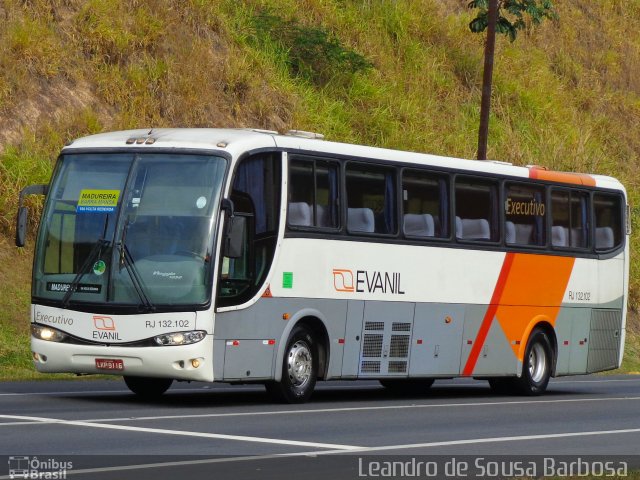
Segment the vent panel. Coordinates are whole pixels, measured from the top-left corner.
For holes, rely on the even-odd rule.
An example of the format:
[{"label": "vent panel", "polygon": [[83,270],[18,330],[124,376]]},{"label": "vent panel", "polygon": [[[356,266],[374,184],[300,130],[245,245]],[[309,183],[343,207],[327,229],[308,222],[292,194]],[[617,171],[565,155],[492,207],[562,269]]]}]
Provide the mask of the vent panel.
[{"label": "vent panel", "polygon": [[362,356],[369,358],[373,357],[378,358],[382,357],[383,334],[365,334],[363,341],[363,351]]},{"label": "vent panel", "polygon": [[368,331],[375,331],[384,330],[384,322],[372,322],[369,321],[365,322],[365,330]]},{"label": "vent panel", "polygon": [[361,372],[364,373],[380,373],[380,361],[362,361],[361,366]]},{"label": "vent panel", "polygon": [[388,368],[388,372],[391,373],[406,373],[407,371],[407,362],[405,361],[389,361]]},{"label": "vent panel", "polygon": [[620,351],[622,320],[622,312],[619,310],[602,310],[594,309],[592,312],[587,367],[587,372],[589,373],[612,369],[616,368]]},{"label": "vent panel", "polygon": [[411,323],[404,323],[394,322],[392,325],[392,331],[395,332],[410,332],[411,330]]},{"label": "vent panel", "polygon": [[410,335],[392,335],[391,338],[389,354],[390,357],[399,358],[408,358],[409,351]]}]

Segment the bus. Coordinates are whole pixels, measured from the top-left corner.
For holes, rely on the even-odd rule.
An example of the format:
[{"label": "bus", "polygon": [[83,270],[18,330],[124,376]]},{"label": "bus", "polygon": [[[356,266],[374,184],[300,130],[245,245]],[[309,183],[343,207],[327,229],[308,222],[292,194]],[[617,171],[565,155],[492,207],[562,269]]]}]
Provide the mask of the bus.
[{"label": "bus", "polygon": [[562,172],[495,161],[477,161],[331,142],[317,134],[240,129],[154,129],[104,133],[78,139],[62,148],[49,185],[30,186],[21,191],[16,243],[24,246],[27,216],[24,198],[32,193],[46,195],[35,247],[31,310],[31,350],[37,371],[121,375],[132,392],[148,398],[163,394],[174,380],[264,384],[271,395],[288,403],[308,401],[318,380],[375,379],[391,391],[420,393],[440,378],[467,377],[487,381],[495,391],[543,394],[551,377],[592,373],[620,367],[624,348],[629,264],[629,212],[625,189],[618,180],[605,176]]}]

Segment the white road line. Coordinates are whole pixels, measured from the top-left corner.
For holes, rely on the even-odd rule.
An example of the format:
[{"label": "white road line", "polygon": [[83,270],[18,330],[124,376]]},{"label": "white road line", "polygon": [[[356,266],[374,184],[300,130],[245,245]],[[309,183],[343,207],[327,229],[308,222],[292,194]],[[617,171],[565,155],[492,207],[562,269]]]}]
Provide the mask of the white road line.
[{"label": "white road line", "polygon": [[200,414],[155,416],[111,418],[88,419],[82,421],[93,422],[132,421],[198,418],[234,417],[251,416],[288,415],[299,414],[332,413],[366,411],[415,409],[432,408],[502,406],[536,404],[579,403],[614,401],[640,401],[640,396],[634,397],[609,397],[574,399],[539,400],[492,402],[425,404],[395,405],[377,406],[332,408],[271,411]]},{"label": "white road line", "polygon": [[115,425],[50,418],[10,415],[0,415],[0,418],[19,420],[30,420],[35,422],[76,426],[85,427],[148,433],[163,434],[194,437],[227,440],[274,444],[294,446],[301,446],[315,448],[323,448],[341,451],[358,449],[363,447],[334,444],[330,444],[279,439],[221,434],[200,432],[161,429],[120,425]]},{"label": "white road line", "polygon": [[[488,443],[494,443],[520,441],[543,440],[586,436],[609,435],[636,433],[640,433],[640,428],[632,429],[610,430],[598,431],[574,432],[550,434],[529,435],[502,437],[495,437],[433,442],[375,447],[365,447],[358,450],[354,450],[348,453],[373,452],[377,452],[406,449],[425,448],[448,446],[465,445]],[[317,454],[340,453],[339,451],[324,451]]]},{"label": "white road line", "polygon": [[[168,462],[92,468],[66,471],[67,475],[86,473],[99,473],[182,466],[264,460],[273,459],[281,459],[289,457],[314,456],[341,454],[353,454],[408,449],[463,445],[520,441],[543,440],[586,436],[626,434],[631,433],[640,433],[640,428],[634,429],[578,432],[572,432],[551,434],[529,435],[505,437],[493,437],[414,444],[373,447],[355,447],[347,451],[341,449],[322,451],[313,451],[255,456],[232,457],[209,459]],[[0,480],[10,479],[10,476],[0,476]]]},{"label": "white road line", "polygon": [[[16,425],[33,425],[49,423],[74,422],[123,422],[157,420],[191,419],[202,418],[246,417],[255,416],[286,415],[353,412],[364,411],[391,410],[423,409],[428,408],[492,407],[497,406],[503,407],[511,405],[525,405],[534,404],[538,405],[570,403],[582,403],[616,401],[640,401],[640,396],[633,397],[607,397],[546,400],[532,400],[497,402],[479,402],[457,403],[428,404],[392,405],[378,406],[331,408],[270,411],[199,414],[132,417],[98,418],[93,419],[67,420],[49,419],[48,421],[42,420],[35,420],[20,422],[0,422],[0,427]],[[12,416],[0,415],[0,418],[7,418]]]},{"label": "white road line", "polygon": [[[72,395],[75,394],[83,395],[110,394],[131,394],[130,390],[126,389],[119,390],[83,390],[51,392],[12,392],[0,393],[0,397],[7,396]],[[169,394],[204,392],[232,392],[260,390],[260,387],[224,388],[215,388],[200,387],[198,388],[180,388],[168,391]],[[559,384],[572,383],[605,383],[636,382],[640,383],[640,375],[636,375],[637,378],[625,379],[580,380],[552,380],[549,385],[551,386]],[[344,390],[355,389],[384,388],[373,384],[359,385],[317,385],[316,390],[321,391]],[[480,386],[482,381],[472,380],[465,382],[461,381],[457,383],[434,383],[435,387]]]}]

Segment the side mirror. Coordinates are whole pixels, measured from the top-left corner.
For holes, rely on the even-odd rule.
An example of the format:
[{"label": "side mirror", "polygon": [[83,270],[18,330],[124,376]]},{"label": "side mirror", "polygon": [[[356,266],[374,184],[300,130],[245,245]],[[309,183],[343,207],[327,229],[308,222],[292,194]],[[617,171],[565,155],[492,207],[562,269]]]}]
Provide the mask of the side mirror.
[{"label": "side mirror", "polygon": [[25,247],[28,219],[28,209],[24,205],[24,197],[27,195],[42,195],[46,196],[50,187],[46,184],[34,184],[36,185],[31,185],[24,188],[19,192],[18,212],[16,224],[16,236],[15,243],[17,247]]},{"label": "side mirror", "polygon": [[16,236],[15,243],[17,247],[24,247],[26,242],[26,236],[28,220],[28,208],[24,206],[18,208],[18,211],[16,225]]},{"label": "side mirror", "polygon": [[246,232],[246,217],[237,215],[228,218],[224,240],[223,251],[224,256],[231,258],[240,258],[243,254]]}]

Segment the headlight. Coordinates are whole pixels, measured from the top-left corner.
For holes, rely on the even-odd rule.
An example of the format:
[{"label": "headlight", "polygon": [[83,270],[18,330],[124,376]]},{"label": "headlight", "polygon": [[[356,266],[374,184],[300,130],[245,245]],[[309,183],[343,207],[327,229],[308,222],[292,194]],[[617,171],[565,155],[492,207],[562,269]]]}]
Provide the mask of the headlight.
[{"label": "headlight", "polygon": [[154,340],[157,345],[165,346],[184,345],[196,343],[204,339],[206,335],[206,331],[188,331],[184,332],[178,332],[159,335],[154,337]]},{"label": "headlight", "polygon": [[55,342],[60,342],[66,339],[68,335],[56,329],[49,327],[39,325],[35,324],[31,324],[31,330],[32,336],[38,339]]}]

